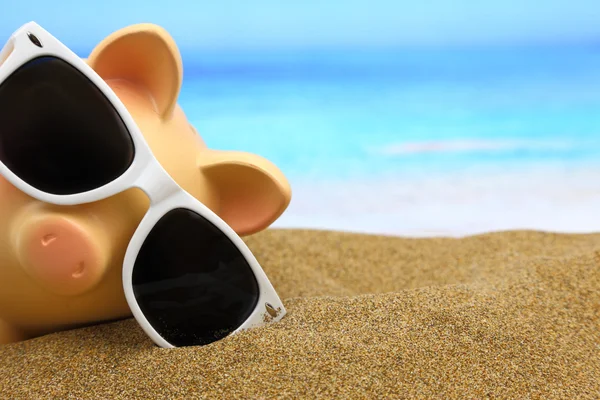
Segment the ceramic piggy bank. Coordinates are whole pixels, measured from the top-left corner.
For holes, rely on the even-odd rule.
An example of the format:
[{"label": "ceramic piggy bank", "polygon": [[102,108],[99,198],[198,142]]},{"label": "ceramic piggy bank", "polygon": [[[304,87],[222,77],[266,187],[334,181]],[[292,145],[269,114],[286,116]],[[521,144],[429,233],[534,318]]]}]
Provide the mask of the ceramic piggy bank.
[{"label": "ceramic piggy bank", "polygon": [[[23,340],[66,329],[129,317],[130,313],[122,287],[122,264],[128,243],[149,205],[149,199],[140,191],[133,189],[98,202],[74,206],[56,206],[32,199],[0,177],[0,344]],[[170,35],[162,28],[151,24],[138,24],[113,33],[98,44],[86,61],[111,87],[133,116],[157,158],[178,184],[215,212],[241,236],[254,233],[266,228],[282,214],[290,202],[291,190],[285,177],[277,167],[262,157],[249,153],[209,149],[189,122],[177,102],[182,82],[182,61],[176,45]]]}]

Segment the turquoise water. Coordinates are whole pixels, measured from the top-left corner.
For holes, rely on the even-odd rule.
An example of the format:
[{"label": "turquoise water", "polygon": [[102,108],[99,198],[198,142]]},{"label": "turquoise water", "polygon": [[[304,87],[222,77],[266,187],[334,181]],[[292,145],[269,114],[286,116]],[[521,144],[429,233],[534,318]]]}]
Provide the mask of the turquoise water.
[{"label": "turquoise water", "polygon": [[[292,177],[325,176],[345,178],[374,176],[406,171],[442,171],[451,168],[543,162],[564,164],[597,161],[600,157],[600,48],[547,48],[502,49],[369,51],[227,54],[198,54],[185,58],[185,81],[180,104],[211,147],[239,149],[258,153],[272,160]],[[427,143],[435,145],[436,152],[427,151]]]},{"label": "turquoise water", "polygon": [[184,56],[185,74],[181,105],[210,147],[255,152],[275,162],[290,179],[294,192],[291,206],[275,225],[388,233],[445,232],[469,233],[492,230],[519,228],[567,231],[600,231],[600,221],[592,217],[600,213],[600,47],[567,47],[434,50],[430,49],[227,54],[198,54]]}]

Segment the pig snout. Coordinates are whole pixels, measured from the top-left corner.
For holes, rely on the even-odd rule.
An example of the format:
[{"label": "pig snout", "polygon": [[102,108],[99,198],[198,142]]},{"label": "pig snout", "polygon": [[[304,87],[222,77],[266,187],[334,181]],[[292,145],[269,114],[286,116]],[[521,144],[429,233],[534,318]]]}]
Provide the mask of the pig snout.
[{"label": "pig snout", "polygon": [[108,248],[104,232],[92,222],[61,216],[51,215],[31,218],[23,223],[16,234],[17,238],[16,249],[19,258],[24,269],[46,289],[61,295],[75,295],[88,291],[100,281],[107,267]]}]

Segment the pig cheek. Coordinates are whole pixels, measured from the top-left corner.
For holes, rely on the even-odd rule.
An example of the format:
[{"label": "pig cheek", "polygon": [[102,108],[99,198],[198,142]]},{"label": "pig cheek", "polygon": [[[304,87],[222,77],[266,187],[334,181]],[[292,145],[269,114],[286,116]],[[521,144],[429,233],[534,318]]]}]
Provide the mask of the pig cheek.
[{"label": "pig cheek", "polygon": [[52,218],[39,221],[26,228],[21,233],[17,249],[21,263],[25,270],[46,289],[60,295],[76,295],[87,291],[94,287],[101,278],[106,268],[106,251],[90,234],[75,223],[66,219]]},{"label": "pig cheek", "polygon": [[25,194],[10,183],[4,177],[0,176],[0,205],[2,208],[1,213],[4,214],[13,206],[17,205],[19,203],[25,203],[29,198]]}]

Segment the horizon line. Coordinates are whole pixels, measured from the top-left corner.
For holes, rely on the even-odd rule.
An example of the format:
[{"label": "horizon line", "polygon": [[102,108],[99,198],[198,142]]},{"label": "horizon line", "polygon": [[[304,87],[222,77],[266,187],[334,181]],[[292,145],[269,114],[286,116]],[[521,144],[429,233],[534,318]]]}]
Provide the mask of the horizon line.
[{"label": "horizon line", "polygon": [[[238,53],[242,54],[263,53],[315,53],[332,51],[337,52],[379,52],[427,50],[434,51],[467,51],[525,49],[580,48],[600,49],[600,40],[585,40],[542,41],[512,42],[468,43],[454,43],[450,44],[434,43],[373,44],[339,44],[309,45],[257,45],[253,46],[235,45],[216,45],[212,46],[202,45],[196,46],[178,45],[178,49],[182,55],[195,53],[224,54]],[[82,46],[73,46],[71,50],[81,57],[87,57],[97,44]]]}]

